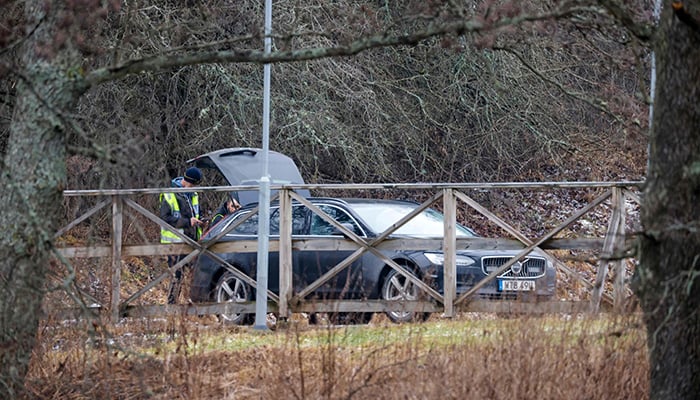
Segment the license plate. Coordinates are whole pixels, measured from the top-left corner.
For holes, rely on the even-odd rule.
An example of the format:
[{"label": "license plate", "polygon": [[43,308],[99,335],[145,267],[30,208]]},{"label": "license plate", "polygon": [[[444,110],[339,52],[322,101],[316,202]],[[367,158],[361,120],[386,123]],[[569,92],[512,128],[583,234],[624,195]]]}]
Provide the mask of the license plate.
[{"label": "license plate", "polygon": [[498,280],[498,291],[535,291],[535,280]]}]

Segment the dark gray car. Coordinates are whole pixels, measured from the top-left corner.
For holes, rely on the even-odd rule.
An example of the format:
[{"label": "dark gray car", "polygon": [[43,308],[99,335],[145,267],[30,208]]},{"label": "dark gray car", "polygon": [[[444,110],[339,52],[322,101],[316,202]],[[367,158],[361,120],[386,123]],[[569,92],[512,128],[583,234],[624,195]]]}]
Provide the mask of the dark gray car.
[{"label": "dark gray car", "polygon": [[[366,253],[307,297],[325,299],[356,299],[411,300],[425,298],[420,288],[370,252]],[[404,201],[361,199],[312,198],[307,190],[300,190],[300,194],[338,222],[349,228],[358,236],[371,240],[416,208],[419,204]],[[555,269],[542,253],[534,251],[476,292],[479,297],[490,299],[551,299],[555,293]],[[195,263],[190,299],[196,302],[212,302],[249,301],[255,298],[252,287],[209,256],[203,255]],[[223,185],[258,185],[263,169],[263,154],[260,148],[228,148],[206,153],[188,161],[192,165],[218,171],[224,179]],[[502,251],[458,250],[456,254],[457,274],[457,294],[465,292],[509,260],[518,251]],[[293,288],[297,292],[316,280],[350,255],[351,250],[336,250],[318,251],[293,251]],[[408,250],[404,251],[383,251],[384,255],[405,268],[439,292],[443,292],[443,254],[439,251]],[[302,204],[293,203],[292,239],[335,238],[341,235],[335,227]],[[443,238],[443,215],[428,208],[393,233],[391,237]],[[305,183],[292,158],[270,150],[268,171],[272,184]],[[203,236],[202,241],[212,240],[228,227],[252,213],[258,200],[258,190],[233,192],[234,197],[245,207],[223,219]],[[219,254],[223,259],[251,278],[256,273],[257,251]],[[258,217],[256,212],[219,240],[257,240]],[[279,275],[279,254],[270,251],[268,289],[278,293]],[[427,318],[426,313],[388,312],[388,317],[396,323]],[[279,236],[279,209],[273,204],[270,209],[270,237]],[[371,317],[371,313],[345,313],[347,322],[367,322]],[[251,315],[236,314],[220,316],[234,323],[251,322]],[[475,233],[466,227],[457,226],[457,237],[475,237]]]},{"label": "dark gray car", "polygon": [[[413,300],[425,297],[417,286],[390,267],[381,259],[370,252],[366,252],[342,272],[310,294],[308,298],[331,299],[358,299]],[[419,206],[417,203],[393,200],[310,198],[310,202],[359,236],[371,240]],[[533,252],[512,266],[504,273],[484,286],[476,294],[479,298],[496,299],[548,300],[555,295],[555,269],[540,252]],[[191,299],[196,302],[250,301],[255,297],[251,287],[209,256],[200,256],[195,265],[191,290]],[[458,250],[456,254],[457,274],[457,294],[464,293],[519,252],[517,251]],[[294,250],[292,255],[293,287],[296,293],[316,280],[351,254],[351,250]],[[438,251],[399,250],[382,252],[387,256],[439,292],[443,293],[443,253]],[[292,207],[292,239],[328,238],[341,236],[335,227],[302,204],[295,203]],[[441,238],[443,234],[443,215],[434,210],[427,208],[393,233],[391,237]],[[218,254],[225,260],[247,275],[255,277],[257,252],[251,252]],[[223,237],[222,241],[257,239],[258,218],[256,213]],[[253,204],[230,215],[206,233],[202,240],[206,241],[216,236],[224,229],[254,211]],[[279,272],[279,253],[270,251],[268,288],[278,294]],[[427,313],[387,312],[388,317],[395,323],[426,319]],[[271,208],[270,235],[273,239],[279,235],[279,208],[274,204]],[[371,317],[371,313],[351,313],[345,316],[352,322],[367,322]],[[221,317],[235,323],[245,323],[251,320],[251,315],[235,314]],[[463,238],[476,236],[472,230],[457,225],[457,236]]]}]

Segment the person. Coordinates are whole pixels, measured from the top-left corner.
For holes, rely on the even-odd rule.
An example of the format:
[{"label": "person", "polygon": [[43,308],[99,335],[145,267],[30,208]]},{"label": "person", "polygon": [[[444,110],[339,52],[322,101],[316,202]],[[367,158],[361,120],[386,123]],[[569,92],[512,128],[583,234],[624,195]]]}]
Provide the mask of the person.
[{"label": "person", "polygon": [[[195,241],[199,239],[202,233],[203,222],[200,218],[200,208],[198,192],[179,192],[177,193],[161,193],[160,198],[160,218],[175,228],[181,233]],[[196,167],[189,167],[183,176],[175,178],[171,181],[171,186],[188,188],[196,186],[202,181],[202,171]],[[179,295],[183,272],[182,267],[174,271],[174,278],[170,286],[168,297],[168,304],[175,304]],[[161,227],[161,243],[180,243],[184,241],[174,233]],[[168,255],[168,265],[170,269],[182,259],[185,255]]]},{"label": "person", "polygon": [[239,203],[233,196],[229,196],[227,200],[223,203],[216,213],[211,219],[210,226],[213,226],[227,215],[232,213],[236,211],[241,208]]}]

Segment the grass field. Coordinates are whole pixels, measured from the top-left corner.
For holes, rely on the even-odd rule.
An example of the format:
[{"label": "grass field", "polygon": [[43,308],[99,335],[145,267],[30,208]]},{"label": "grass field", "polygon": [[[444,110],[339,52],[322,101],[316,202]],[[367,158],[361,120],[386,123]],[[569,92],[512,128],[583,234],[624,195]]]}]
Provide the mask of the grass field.
[{"label": "grass field", "polygon": [[567,316],[499,318],[494,315],[461,315],[453,319],[434,317],[422,324],[393,325],[383,315],[376,315],[369,325],[335,327],[319,325],[310,327],[303,316],[296,316],[275,330],[261,331],[247,327],[223,326],[207,317],[146,321],[127,321],[108,329],[97,323],[48,323],[41,329],[31,368],[28,385],[35,398],[48,399],[462,399],[648,399],[648,366],[644,330],[638,316]]}]

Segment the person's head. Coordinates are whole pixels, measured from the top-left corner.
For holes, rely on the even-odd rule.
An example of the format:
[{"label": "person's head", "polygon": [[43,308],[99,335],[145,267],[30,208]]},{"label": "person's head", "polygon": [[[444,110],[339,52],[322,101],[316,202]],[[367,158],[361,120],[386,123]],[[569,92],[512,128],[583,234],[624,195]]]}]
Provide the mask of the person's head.
[{"label": "person's head", "polygon": [[190,186],[197,186],[201,182],[202,178],[202,173],[200,169],[196,167],[191,167],[186,170],[183,179],[183,185]]},{"label": "person's head", "polygon": [[233,197],[229,197],[227,204],[229,212],[234,212],[239,209],[241,208],[241,206],[237,200]]}]

